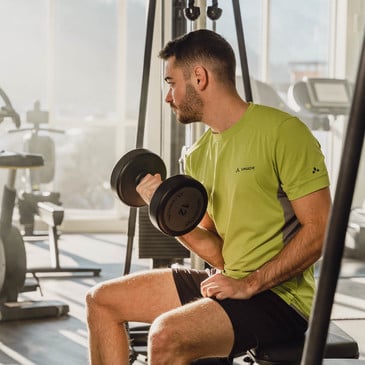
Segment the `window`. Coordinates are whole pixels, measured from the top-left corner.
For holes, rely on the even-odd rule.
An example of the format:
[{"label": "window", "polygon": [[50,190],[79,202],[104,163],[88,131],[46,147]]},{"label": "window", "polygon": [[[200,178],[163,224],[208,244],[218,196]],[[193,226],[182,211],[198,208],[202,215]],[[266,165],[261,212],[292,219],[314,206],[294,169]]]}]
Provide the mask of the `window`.
[{"label": "window", "polygon": [[1,46],[0,69],[0,86],[8,95],[14,107],[19,114],[24,114],[26,110],[30,109],[34,100],[39,99],[45,104],[47,100],[47,11],[45,0],[35,0],[31,1],[23,0],[4,0],[0,2],[0,42]]},{"label": "window", "polygon": [[[305,76],[312,77],[328,77],[328,67],[330,36],[329,32],[330,26],[330,0],[309,0],[305,2],[298,0],[271,0],[253,2],[249,0],[241,0],[240,5],[250,76],[273,85],[278,92],[286,95],[289,85]],[[233,45],[239,62],[239,56],[233,12],[231,3],[222,1],[218,4],[223,10],[222,17],[217,21],[216,28]],[[238,61],[238,75],[242,72]],[[266,75],[264,80],[262,75]]]},{"label": "window", "polygon": [[330,34],[330,0],[309,0],[304,2],[299,0],[272,0],[270,9],[269,64],[268,80],[280,91],[285,93],[291,83],[300,80],[304,77],[328,77]]},{"label": "window", "polygon": [[[110,174],[120,151],[125,152],[123,146],[133,140],[135,131],[127,122],[134,125],[137,118],[145,34],[146,1],[140,0],[34,0],[1,0],[0,5],[0,39],[3,51],[0,60],[0,87],[7,93],[15,109],[21,116],[21,129],[29,129],[20,133],[7,133],[16,126],[7,120],[0,125],[1,148],[16,151],[24,151],[24,139],[29,137],[31,125],[27,121],[27,111],[32,110],[37,99],[40,103],[41,110],[49,112],[49,123],[39,125],[43,129],[53,129],[39,131],[40,136],[49,135],[53,139],[56,148],[55,161],[55,175],[52,183],[44,186],[43,190],[59,191],[64,207],[69,210],[95,211],[115,210],[115,194],[110,190],[109,183]],[[19,189],[25,188],[24,177],[16,181]],[[2,171],[1,180],[5,182],[6,176]],[[64,132],[55,134],[54,129]]]},{"label": "window", "polygon": [[[34,108],[34,101],[39,100],[42,110],[49,111],[49,125],[41,124],[41,128],[56,128],[65,133],[49,133],[56,145],[56,171],[52,185],[45,188],[60,192],[65,209],[89,211],[114,211],[116,203],[115,194],[110,191],[109,183],[110,173],[119,155],[134,147],[143,64],[147,2],[140,0],[0,0],[0,39],[3,50],[0,59],[0,86],[8,95],[22,120],[21,128],[29,128],[26,118],[26,112]],[[239,0],[243,24],[250,76],[269,84],[286,100],[289,84],[305,76],[328,76],[330,33],[330,0],[265,0],[259,1]],[[237,56],[237,74],[241,75],[241,70],[232,3],[227,1],[218,1],[223,13],[214,26],[233,46]],[[0,124],[0,142],[3,149],[22,151],[26,132],[9,134],[7,130],[15,128],[11,122],[7,121]],[[3,182],[7,178],[1,170],[0,178]],[[17,179],[21,189],[24,181]],[[166,11],[165,16],[170,18],[170,13]],[[208,19],[208,28],[213,26]]]},{"label": "window", "polygon": [[[253,2],[249,0],[239,1],[242,20],[244,36],[246,45],[246,49],[250,76],[255,78],[259,78],[262,66],[262,44],[263,40],[262,31],[262,17],[263,13],[262,8],[262,2],[258,1]],[[231,2],[220,1],[219,5],[223,10],[221,18],[216,23],[216,29],[218,33],[222,34],[233,47],[237,58],[237,74],[241,76],[241,66],[239,60],[239,47],[237,41],[236,29],[234,19],[233,7]]]},{"label": "window", "polygon": [[87,122],[95,120],[116,120],[117,100],[117,74],[118,26],[117,21],[118,9],[116,0],[54,0],[50,11],[51,23],[48,31],[51,35],[51,65],[52,89],[55,118],[57,120],[77,120]]}]

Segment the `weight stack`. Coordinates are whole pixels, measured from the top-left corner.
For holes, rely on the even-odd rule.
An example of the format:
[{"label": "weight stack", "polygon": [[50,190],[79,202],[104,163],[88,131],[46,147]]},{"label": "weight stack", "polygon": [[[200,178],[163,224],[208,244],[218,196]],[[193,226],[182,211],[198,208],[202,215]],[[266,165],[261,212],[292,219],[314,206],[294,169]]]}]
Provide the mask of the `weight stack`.
[{"label": "weight stack", "polygon": [[144,206],[139,209],[139,258],[149,258],[153,259],[154,267],[159,267],[162,263],[162,266],[169,266],[174,263],[190,257],[190,251],[184,247],[173,237],[167,236],[154,227],[150,220],[148,212],[148,207]]}]

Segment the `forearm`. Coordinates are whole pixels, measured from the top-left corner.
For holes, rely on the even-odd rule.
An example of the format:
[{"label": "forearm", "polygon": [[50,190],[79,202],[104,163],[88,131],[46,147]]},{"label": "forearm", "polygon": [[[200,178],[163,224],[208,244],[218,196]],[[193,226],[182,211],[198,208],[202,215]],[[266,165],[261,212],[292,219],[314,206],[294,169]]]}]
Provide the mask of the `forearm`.
[{"label": "forearm", "polygon": [[291,202],[294,211],[301,225],[299,232],[293,238],[279,253],[257,270],[244,279],[243,287],[248,287],[251,294],[254,295],[265,290],[272,288],[300,274],[320,258],[322,251],[326,228],[331,206],[331,200],[330,193],[328,188],[324,188]]},{"label": "forearm", "polygon": [[222,255],[222,251],[223,241],[217,234],[202,227],[198,226],[192,231],[180,237],[176,237],[181,244],[182,244],[212,266],[219,269],[223,269],[224,263]]},{"label": "forearm", "polygon": [[315,226],[308,225],[302,228],[297,234],[283,249],[280,253],[275,256],[256,271],[252,273],[243,280],[245,286],[249,286],[249,292],[253,295],[272,288],[300,274],[312,265],[320,258],[324,239],[323,234],[316,232]]},{"label": "forearm", "polygon": [[[214,222],[213,221],[206,212],[199,225],[199,226],[183,236],[175,237],[180,243],[203,259],[205,261],[214,267],[222,270],[224,266],[224,261],[222,255],[222,251],[223,241],[217,233]],[[153,194],[161,183],[161,176],[158,174],[153,175],[147,174],[137,186],[136,189],[144,201],[149,205]]]}]

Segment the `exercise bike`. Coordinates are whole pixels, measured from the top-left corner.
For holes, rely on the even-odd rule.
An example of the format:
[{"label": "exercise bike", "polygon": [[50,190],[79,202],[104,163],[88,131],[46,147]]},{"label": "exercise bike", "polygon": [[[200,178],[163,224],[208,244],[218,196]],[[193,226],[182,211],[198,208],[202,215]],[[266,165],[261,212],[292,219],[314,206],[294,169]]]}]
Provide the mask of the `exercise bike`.
[{"label": "exercise bike", "polygon": [[[23,139],[24,150],[28,156],[35,155],[41,155],[43,159],[43,164],[36,168],[26,168],[26,174],[25,174],[27,185],[25,191],[20,191],[17,197],[17,204],[19,215],[19,223],[24,229],[22,233],[25,241],[27,242],[43,240],[48,240],[50,259],[50,265],[39,267],[28,268],[27,272],[34,275],[40,273],[55,274],[64,273],[90,273],[94,276],[99,276],[101,269],[92,267],[66,267],[61,265],[58,244],[60,234],[59,227],[63,221],[65,212],[61,201],[59,192],[43,190],[43,187],[53,181],[55,174],[55,144],[49,133],[55,133],[64,134],[63,130],[51,128],[44,128],[40,125],[49,123],[49,112],[41,110],[39,101],[35,101],[33,109],[26,113],[26,121],[32,125],[28,128],[19,128],[20,122],[17,129],[9,130],[8,133],[26,133]],[[48,232],[35,231],[35,216],[48,225]]]},{"label": "exercise bike", "polygon": [[[18,228],[12,224],[14,210],[17,193],[15,187],[16,175],[17,169],[32,168],[38,168],[44,165],[44,161],[42,155],[32,154],[24,154],[7,151],[0,151],[0,168],[9,169],[7,182],[4,186],[3,191],[0,218],[0,321],[4,321],[50,317],[58,317],[69,313],[69,306],[57,301],[18,301],[18,296],[21,292],[34,291],[40,287],[38,280],[29,282],[26,276],[26,271],[27,267],[25,247],[23,238]],[[0,111],[0,123],[5,117],[10,117],[18,128],[20,124],[20,119],[11,104],[9,99],[1,88],[0,95],[5,103],[5,107],[2,107]]]},{"label": "exercise bike", "polygon": [[59,209],[63,213],[62,203],[60,199],[60,193],[53,191],[45,191],[42,186],[53,182],[55,174],[55,144],[49,133],[64,134],[63,130],[51,128],[44,128],[40,125],[49,123],[49,112],[41,110],[39,101],[35,101],[33,110],[27,111],[26,116],[26,121],[32,125],[30,127],[14,129],[7,131],[12,134],[17,133],[24,133],[23,142],[25,152],[32,154],[41,154],[45,162],[41,168],[27,170],[26,177],[28,190],[19,192],[18,200],[18,204],[20,224],[24,227],[24,236],[26,240],[39,239],[40,237],[47,236],[47,233],[34,231],[35,221],[35,217],[39,212],[38,202],[48,202],[57,205]]}]

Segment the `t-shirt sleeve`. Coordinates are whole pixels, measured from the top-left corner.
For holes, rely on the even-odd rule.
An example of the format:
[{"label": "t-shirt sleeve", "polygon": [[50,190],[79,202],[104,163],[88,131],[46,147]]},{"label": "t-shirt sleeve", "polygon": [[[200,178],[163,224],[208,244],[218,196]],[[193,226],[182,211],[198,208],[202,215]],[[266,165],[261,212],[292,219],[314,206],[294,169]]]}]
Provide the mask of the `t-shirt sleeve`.
[{"label": "t-shirt sleeve", "polygon": [[275,162],[278,175],[282,188],[290,200],[296,199],[323,188],[329,186],[329,179],[324,156],[321,150],[321,146],[306,125],[296,118],[290,118],[283,122],[278,130],[277,141],[275,151],[276,158]]}]

